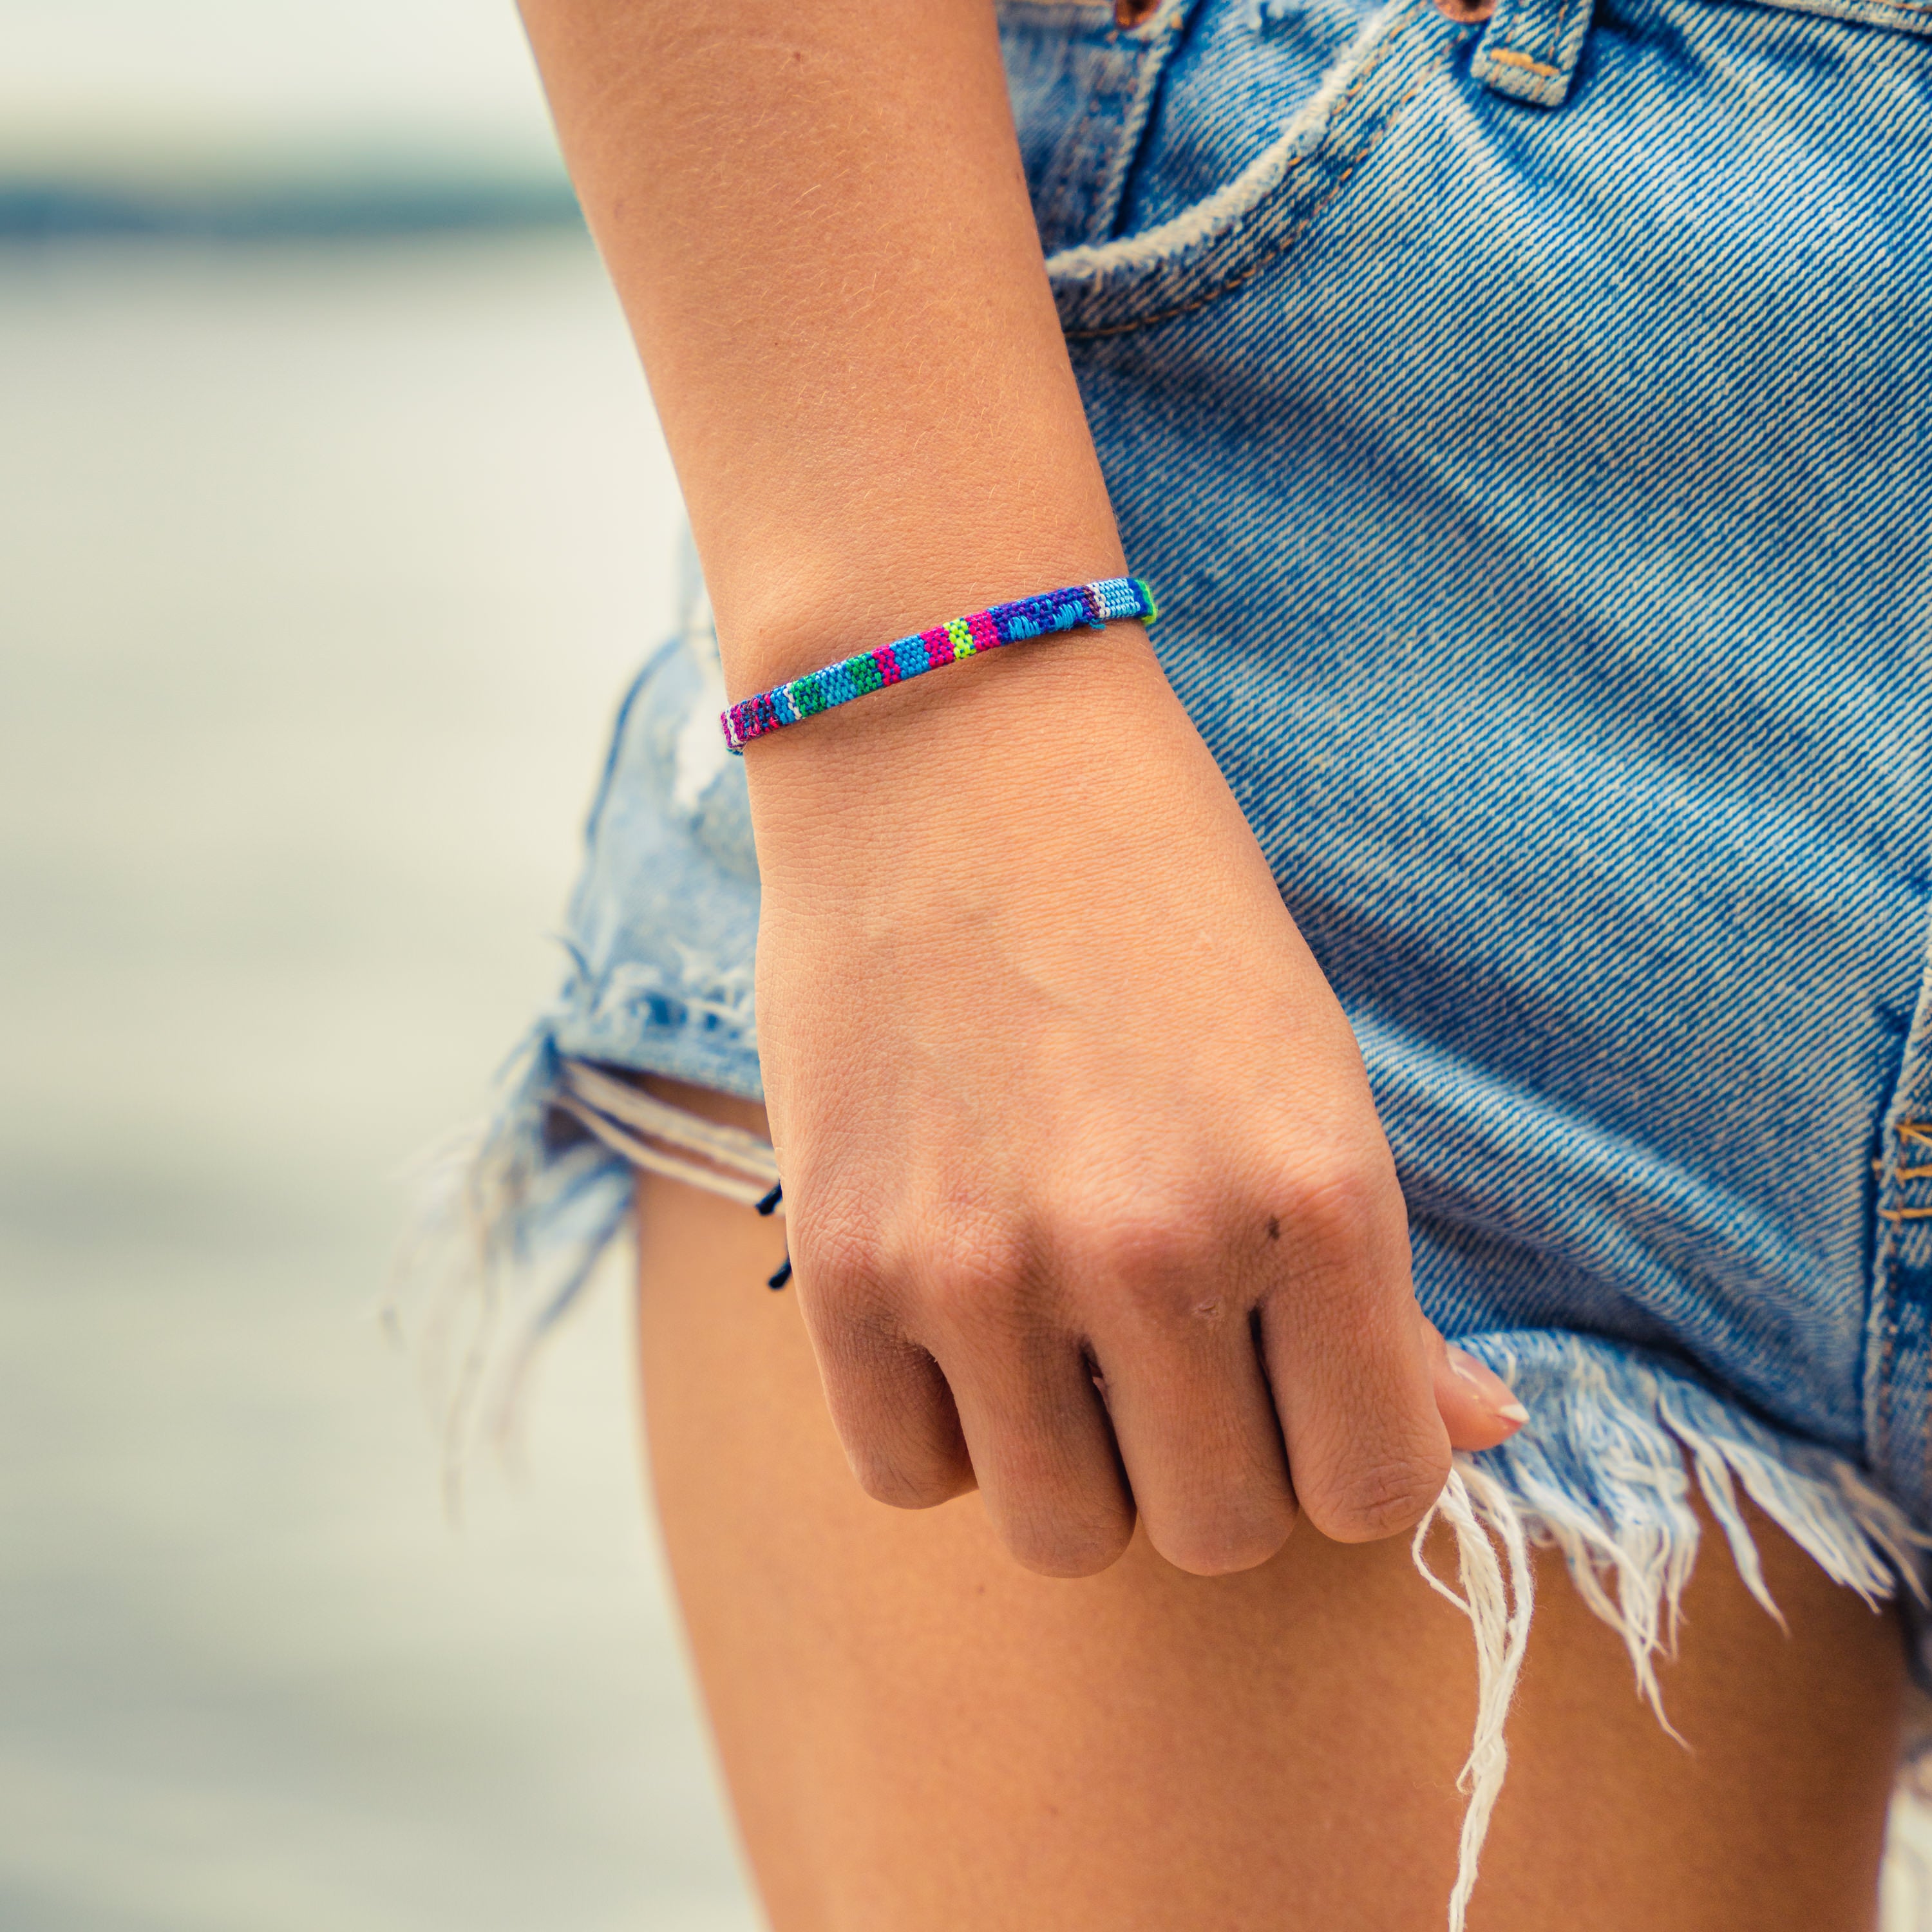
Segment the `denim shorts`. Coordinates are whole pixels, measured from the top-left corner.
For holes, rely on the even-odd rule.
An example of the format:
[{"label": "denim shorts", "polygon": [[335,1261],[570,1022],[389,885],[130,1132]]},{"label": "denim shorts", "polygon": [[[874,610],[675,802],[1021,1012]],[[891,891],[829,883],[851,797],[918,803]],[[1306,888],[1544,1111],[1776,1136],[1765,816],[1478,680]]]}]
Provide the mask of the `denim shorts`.
[{"label": "denim shorts", "polygon": [[[1927,972],[1932,818],[1932,8],[1915,0],[1504,0],[1488,20],[1459,22],[1426,0],[1169,0],[1137,25],[1102,7],[1010,0],[1001,26],[1024,160],[1059,309],[1132,565],[1160,595],[1156,649],[1267,852],[1282,895],[1355,1027],[1407,1196],[1418,1292],[1428,1316],[1513,1382],[1532,1420],[1506,1446],[1466,1460],[1496,1504],[1562,1549],[1646,1676],[1707,1510],[1760,1591],[1742,1492],[1840,1580],[1876,1598],[1915,1588],[1932,1509],[1932,1006]],[[550,1258],[533,1319],[565,1306],[626,1199],[623,1162],[555,1125],[576,1069],[644,1070],[747,1097],[761,1093],[752,978],[760,891],[742,776],[715,722],[724,695],[701,586],[693,576],[686,628],[646,663],[622,706],[568,925],[572,962],[483,1161],[522,1254]]]}]

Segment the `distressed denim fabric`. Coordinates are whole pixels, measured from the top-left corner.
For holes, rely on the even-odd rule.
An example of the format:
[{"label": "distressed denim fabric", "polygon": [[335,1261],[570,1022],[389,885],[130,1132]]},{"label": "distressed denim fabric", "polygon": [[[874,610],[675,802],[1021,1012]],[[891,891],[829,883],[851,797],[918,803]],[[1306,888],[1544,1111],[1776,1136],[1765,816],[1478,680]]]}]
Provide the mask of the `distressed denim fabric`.
[{"label": "distressed denim fabric", "polygon": [[[1267,851],[1284,896],[1356,1027],[1408,1197],[1419,1296],[1431,1318],[1514,1380],[1533,1419],[1509,1445],[1466,1462],[1473,1516],[1560,1544],[1648,1672],[1697,1541],[1696,1492],[1754,1576],[1738,1485],[1840,1580],[1876,1597],[1915,1581],[1918,1534],[1932,1525],[1932,1001],[1926,994],[1932,792],[1932,10],[1884,0],[1505,0],[1490,21],[1459,25],[1422,0],[1371,14],[1343,0],[1173,0],[1138,29],[1082,5],[1012,4],[1003,19],[1022,150],[1062,317],[1132,566],[1161,596],[1156,647]],[[759,893],[741,773],[715,724],[724,694],[699,585],[686,632],[647,664],[624,706],[570,921],[575,966],[496,1139],[530,1200],[622,1190],[621,1168],[594,1145],[556,1156],[537,1136],[565,1060],[652,1070],[748,1096],[760,1092],[752,983]]]}]

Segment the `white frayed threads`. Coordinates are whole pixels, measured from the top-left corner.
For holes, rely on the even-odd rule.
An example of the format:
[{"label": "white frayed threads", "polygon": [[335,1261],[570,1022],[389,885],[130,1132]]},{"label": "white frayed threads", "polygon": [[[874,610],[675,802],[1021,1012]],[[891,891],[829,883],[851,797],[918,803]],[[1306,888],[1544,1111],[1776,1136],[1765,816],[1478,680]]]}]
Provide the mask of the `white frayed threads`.
[{"label": "white frayed threads", "polygon": [[[1474,1743],[1460,1784],[1469,1795],[1448,1919],[1450,1932],[1462,1932],[1479,1856],[1508,1763],[1502,1729],[1523,1659],[1532,1606],[1532,1546],[1559,1550],[1580,1596],[1625,1644],[1639,1691],[1669,1732],[1657,1664],[1675,1654],[1682,1597],[1695,1565],[1700,1536],[1700,1495],[1725,1538],[1746,1588],[1780,1624],[1739,1496],[1740,1490],[1838,1583],[1876,1606],[1904,1587],[1924,1600],[1920,1570],[1928,1540],[1844,1460],[1819,1448],[1780,1438],[1711,1391],[1624,1351],[1580,1336],[1543,1334],[1513,1336],[1494,1366],[1528,1402],[1533,1421],[1502,1445],[1476,1456],[1459,1454],[1448,1485],[1415,1534],[1414,1560],[1428,1582],[1470,1617],[1478,1652],[1478,1705]],[[1424,1545],[1438,1520],[1456,1537],[1462,1593],[1460,1597],[1427,1569]],[[1894,1906],[1887,1927],[1913,1923]]]},{"label": "white frayed threads", "polygon": [[527,1091],[514,1092],[496,1121],[454,1136],[420,1165],[414,1178],[416,1209],[394,1257],[380,1313],[393,1339],[410,1342],[422,1376],[426,1406],[440,1426],[446,1506],[458,1512],[464,1469],[477,1439],[492,1441],[502,1456],[514,1456],[519,1397],[540,1343],[578,1301],[601,1257],[627,1226],[632,1185],[630,1171],[594,1139],[554,1153],[544,1148],[542,1124],[556,1088],[554,1056],[537,1047]]},{"label": "white frayed threads", "polygon": [[566,1058],[553,1103],[631,1165],[749,1206],[770,1197],[779,1178],[770,1143],[745,1130],[718,1124],[659,1099],[586,1061]]},{"label": "white frayed threads", "polygon": [[1874,1606],[1893,1596],[1901,1576],[1916,1592],[1923,1543],[1900,1512],[1840,1460],[1806,1446],[1782,1443],[1702,1389],[1630,1361],[1612,1378],[1600,1358],[1572,1341],[1559,1378],[1547,1378],[1533,1430],[1484,1457],[1522,1516],[1532,1543],[1560,1550],[1574,1584],[1594,1614],[1624,1641],[1640,1693],[1670,1735],[1656,1665],[1675,1654],[1682,1599],[1696,1562],[1702,1526],[1693,1498],[1699,1493],[1727,1542],[1740,1577],[1756,1600],[1782,1624],[1736,1492],[1738,1486],[1832,1579]]},{"label": "white frayed threads", "polygon": [[[1481,1851],[1507,1769],[1506,1719],[1524,1659],[1534,1603],[1534,1576],[1522,1517],[1499,1484],[1474,1465],[1460,1457],[1438,1499],[1418,1526],[1412,1547],[1416,1566],[1432,1588],[1469,1617],[1475,1640],[1478,1672],[1478,1711],[1472,1748],[1457,1782],[1468,1798],[1460,1834],[1457,1877],[1448,1912],[1449,1932],[1462,1932]],[[1426,1558],[1428,1534],[1438,1521],[1451,1531],[1456,1543],[1461,1594],[1433,1574]],[[1501,1542],[1508,1567],[1506,1582],[1493,1538]]]}]

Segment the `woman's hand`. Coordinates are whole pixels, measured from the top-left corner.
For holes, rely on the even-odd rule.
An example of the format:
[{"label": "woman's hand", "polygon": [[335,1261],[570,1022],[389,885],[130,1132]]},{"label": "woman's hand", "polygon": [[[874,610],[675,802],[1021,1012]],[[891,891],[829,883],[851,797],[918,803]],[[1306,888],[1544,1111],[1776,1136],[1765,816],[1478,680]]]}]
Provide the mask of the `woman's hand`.
[{"label": "woman's hand", "polygon": [[[1290,920],[1241,814],[1136,628],[1006,650],[754,744],[746,754],[764,889],[759,962],[760,1043],[800,1284],[837,1426],[866,1488],[895,1503],[932,1504],[975,1481],[1015,1553],[1042,1570],[1090,1571],[1119,1553],[1138,1508],[1156,1547],[1184,1568],[1213,1572],[1260,1562],[1282,1543],[1300,1505],[1331,1536],[1372,1538],[1414,1521],[1442,1482],[1450,1442],[1482,1447],[1509,1432],[1506,1390],[1454,1374],[1410,1294],[1403,1207],[1350,1030]],[[663,0],[523,0],[580,195],[642,350],[692,516],[734,695],[955,611],[1124,567],[1029,207],[990,1],[717,0],[695,8]]]},{"label": "woman's hand", "polygon": [[1053,1574],[1097,1571],[1124,1549],[1138,1512],[1156,1549],[1182,1569],[1213,1574],[1264,1562],[1288,1536],[1300,1508],[1329,1537],[1366,1540],[1412,1526],[1444,1482],[1451,1448],[1493,1445],[1522,1419],[1504,1384],[1466,1355],[1455,1366],[1412,1297],[1404,1206],[1354,1039],[1233,798],[1135,626],[1013,648],[752,745],[746,755],[764,889],[758,974],[760,1042],[798,1288],[837,1429],[862,1485],[880,1501],[922,1508],[977,1484],[998,1530],[1021,1562]]}]

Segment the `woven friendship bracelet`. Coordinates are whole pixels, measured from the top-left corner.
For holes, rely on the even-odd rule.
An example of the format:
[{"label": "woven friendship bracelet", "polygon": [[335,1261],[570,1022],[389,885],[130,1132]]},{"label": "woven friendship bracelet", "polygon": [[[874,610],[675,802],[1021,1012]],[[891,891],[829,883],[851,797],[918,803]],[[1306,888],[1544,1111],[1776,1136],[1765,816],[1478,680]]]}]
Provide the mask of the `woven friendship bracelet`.
[{"label": "woven friendship bracelet", "polygon": [[1116,620],[1138,618],[1150,623],[1156,614],[1155,599],[1144,581],[1122,577],[1064,589],[1002,604],[850,657],[729,707],[720,716],[729,750],[740,755],[746,742],[952,662],[1016,641],[1085,625],[1097,629]]}]

